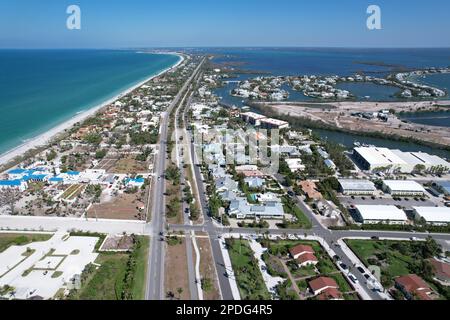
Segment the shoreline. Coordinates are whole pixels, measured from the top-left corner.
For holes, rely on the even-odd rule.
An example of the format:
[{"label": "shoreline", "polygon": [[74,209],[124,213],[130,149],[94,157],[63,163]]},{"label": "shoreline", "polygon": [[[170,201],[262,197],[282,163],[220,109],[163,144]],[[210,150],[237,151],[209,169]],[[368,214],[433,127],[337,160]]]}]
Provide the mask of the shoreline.
[{"label": "shoreline", "polygon": [[[174,52],[168,53],[169,54],[178,56],[180,58],[178,62],[172,66],[167,68],[156,74],[148,77],[144,80],[128,88],[109,99],[91,108],[77,113],[69,119],[59,124],[47,131],[29,139],[20,145],[5,152],[0,155],[0,166],[4,165],[16,158],[26,153],[27,151],[35,148],[44,146],[59,134],[72,127],[77,123],[81,122],[92,116],[105,107],[142,86],[149,81],[165,73],[178,67],[185,59],[184,55]],[[158,55],[163,53],[154,53]],[[148,53],[154,54],[151,52],[145,52]]]}]

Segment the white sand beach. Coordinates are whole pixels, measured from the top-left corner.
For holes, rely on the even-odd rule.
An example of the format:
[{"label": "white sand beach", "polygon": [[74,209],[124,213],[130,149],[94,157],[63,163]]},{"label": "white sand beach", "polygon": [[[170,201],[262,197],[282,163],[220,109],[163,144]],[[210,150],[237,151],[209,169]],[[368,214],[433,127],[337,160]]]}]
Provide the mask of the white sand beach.
[{"label": "white sand beach", "polygon": [[[17,157],[22,155],[29,150],[38,147],[46,145],[58,134],[70,128],[76,124],[83,121],[91,116],[96,114],[99,110],[111,104],[117,100],[145,84],[149,81],[169,71],[178,67],[185,59],[183,55],[175,52],[165,53],[176,55],[180,58],[176,64],[166,69],[155,75],[149,77],[135,85],[134,85],[117,95],[88,110],[78,113],[70,119],[41,134],[6,152],[0,155],[0,165],[5,164]],[[153,54],[157,54],[159,53],[147,52]]]}]

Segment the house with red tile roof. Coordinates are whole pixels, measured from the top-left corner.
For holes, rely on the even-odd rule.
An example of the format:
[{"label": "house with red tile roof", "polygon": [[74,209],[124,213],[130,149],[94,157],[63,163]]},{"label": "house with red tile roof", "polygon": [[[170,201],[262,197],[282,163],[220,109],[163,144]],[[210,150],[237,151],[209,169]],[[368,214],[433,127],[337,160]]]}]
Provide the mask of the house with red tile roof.
[{"label": "house with red tile roof", "polygon": [[289,252],[292,257],[292,258],[296,259],[300,256],[307,253],[313,254],[315,253],[313,248],[311,247],[312,246],[299,244],[289,249]]},{"label": "house with red tile roof", "polygon": [[440,261],[436,259],[433,258],[428,260],[428,261],[432,264],[434,272],[436,281],[437,280],[445,285],[450,285],[450,264]]},{"label": "house with red tile roof", "polygon": [[415,274],[409,274],[411,275],[402,276],[395,278],[395,287],[402,291],[406,298],[410,300],[416,299],[423,300],[433,300],[437,295],[430,287],[422,278]]},{"label": "house with red tile roof", "polygon": [[317,296],[317,299],[320,300],[341,300],[343,299],[342,294],[338,289],[332,288],[327,288],[321,293]]},{"label": "house with red tile roof", "polygon": [[310,265],[314,265],[318,264],[318,260],[314,254],[307,252],[309,253],[305,253],[299,256],[296,260],[299,266],[302,267]]},{"label": "house with red tile roof", "polygon": [[339,287],[334,279],[327,277],[322,276],[308,282],[308,284],[314,295],[318,295],[328,289],[334,289],[338,290],[340,288]]}]

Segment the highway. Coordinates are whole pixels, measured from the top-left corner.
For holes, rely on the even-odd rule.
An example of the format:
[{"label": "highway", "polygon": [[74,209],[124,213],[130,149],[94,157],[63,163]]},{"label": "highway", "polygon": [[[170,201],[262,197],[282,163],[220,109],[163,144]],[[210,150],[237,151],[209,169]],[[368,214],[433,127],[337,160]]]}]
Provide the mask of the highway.
[{"label": "highway", "polygon": [[165,298],[164,285],[164,274],[165,242],[160,240],[161,236],[165,231],[164,225],[166,208],[164,195],[165,191],[165,181],[164,174],[166,166],[167,153],[168,128],[170,115],[174,108],[179,106],[180,100],[199,71],[204,61],[203,59],[193,73],[185,83],[176,96],[167,110],[160,124],[161,130],[158,152],[156,156],[154,169],[155,175],[153,190],[153,195],[151,229],[150,237],[151,241],[148,260],[148,264],[146,282],[146,300],[162,300]]}]

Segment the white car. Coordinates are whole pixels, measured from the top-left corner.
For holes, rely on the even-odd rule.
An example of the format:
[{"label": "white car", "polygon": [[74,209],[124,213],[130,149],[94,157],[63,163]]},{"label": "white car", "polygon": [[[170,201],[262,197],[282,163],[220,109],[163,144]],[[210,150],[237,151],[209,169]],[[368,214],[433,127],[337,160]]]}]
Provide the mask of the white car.
[{"label": "white car", "polygon": [[348,277],[353,283],[357,284],[359,282],[355,275],[354,276],[351,272],[350,274],[349,272]]}]

